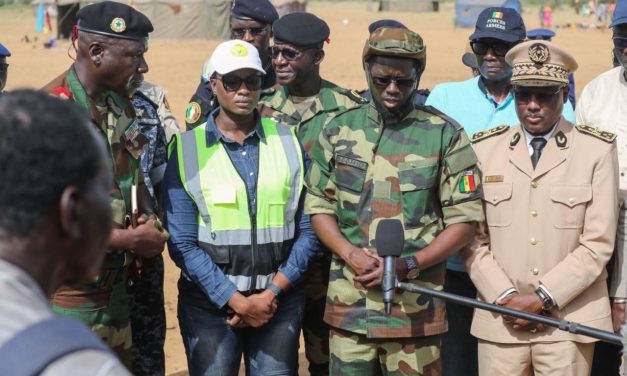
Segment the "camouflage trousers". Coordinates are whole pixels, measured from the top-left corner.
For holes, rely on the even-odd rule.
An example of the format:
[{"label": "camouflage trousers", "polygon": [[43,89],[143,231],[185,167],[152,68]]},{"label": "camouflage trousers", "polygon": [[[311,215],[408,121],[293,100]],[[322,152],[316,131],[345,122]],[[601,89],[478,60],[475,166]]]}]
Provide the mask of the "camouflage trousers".
[{"label": "camouflage trousers", "polygon": [[162,254],[150,259],[143,259],[140,277],[133,278],[127,289],[129,297],[133,344],[132,351],[132,373],[137,376],[160,376],[165,374],[165,364],[164,345],[166,333],[166,321],[164,303],[163,283],[164,279],[164,266]]},{"label": "camouflage trousers", "polygon": [[441,376],[440,348],[441,340],[441,335],[412,338],[388,338],[372,339],[362,335],[345,331],[335,328],[330,329],[330,374],[334,376],[381,376],[406,375]]},{"label": "camouflage trousers", "polygon": [[305,353],[306,357],[309,362],[309,372],[311,376],[323,376],[329,374],[329,331],[330,327],[323,321],[329,277],[331,258],[330,250],[318,255],[311,261],[307,272],[304,278],[304,286],[306,297],[305,308],[303,320],[303,332],[305,347]]},{"label": "camouflage trousers", "polygon": [[101,286],[97,283],[87,284],[70,289],[64,289],[54,294],[51,298],[51,308],[55,314],[74,318],[83,322],[111,348],[125,365],[130,369],[131,363],[131,357],[132,337],[128,306],[128,297],[126,291],[126,274],[124,268],[105,270],[101,275],[101,281],[106,281],[106,287]]}]

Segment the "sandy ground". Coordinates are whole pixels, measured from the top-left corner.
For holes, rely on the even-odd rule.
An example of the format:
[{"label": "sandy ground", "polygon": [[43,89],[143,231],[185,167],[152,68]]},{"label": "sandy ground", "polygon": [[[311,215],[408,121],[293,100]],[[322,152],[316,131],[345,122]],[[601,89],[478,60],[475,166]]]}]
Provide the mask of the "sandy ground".
[{"label": "sandy ground", "polygon": [[[462,80],[469,77],[469,69],[461,64],[461,56],[466,46],[471,29],[455,29],[453,21],[454,10],[453,3],[441,4],[441,11],[437,13],[379,13],[366,10],[366,2],[311,3],[308,10],[327,21],[331,29],[331,43],[325,46],[326,58],[322,65],[322,76],[342,86],[357,89],[365,87],[364,75],[361,65],[361,53],[369,23],[379,18],[395,18],[421,34],[428,47],[427,67],[420,84],[421,88],[431,88],[439,82]],[[43,49],[43,43],[50,35],[34,33],[35,20],[29,9],[0,8],[0,41],[11,50],[8,90],[25,87],[39,88],[65,70],[72,63],[68,54],[71,45],[66,41],[61,41],[59,47],[54,49]],[[202,63],[218,42],[199,40],[151,40],[147,59],[150,66],[146,79],[166,88],[174,115],[183,123],[186,104],[198,84]],[[611,32],[603,30],[559,29],[554,41],[572,53],[579,62],[579,70],[575,73],[577,93],[593,78],[611,67]],[[186,374],[186,365],[184,351],[180,338],[176,316],[176,281],[178,277],[178,270],[166,256],[165,290],[168,327],[166,346],[166,374]],[[554,12],[554,25],[561,25],[571,22],[594,22],[576,15],[569,8]],[[524,16],[528,28],[538,28],[537,9],[527,9]],[[301,349],[301,375],[306,375],[306,363]],[[31,40],[30,44],[21,41],[26,34]]]}]

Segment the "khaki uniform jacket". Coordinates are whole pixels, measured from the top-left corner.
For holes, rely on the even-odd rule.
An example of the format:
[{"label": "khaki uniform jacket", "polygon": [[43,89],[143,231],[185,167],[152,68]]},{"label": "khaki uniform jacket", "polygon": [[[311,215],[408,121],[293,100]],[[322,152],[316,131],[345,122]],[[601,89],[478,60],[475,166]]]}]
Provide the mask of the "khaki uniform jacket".
[{"label": "khaki uniform jacket", "polygon": [[[618,212],[618,168],[616,144],[581,131],[562,118],[545,147],[535,171],[532,166],[525,135],[520,125],[479,141],[474,145],[482,174],[483,198],[488,232],[482,240],[464,250],[462,256],[470,276],[478,290],[479,298],[492,303],[506,290],[513,287],[521,293],[532,293],[542,283],[558,305],[549,313],[555,317],[606,330],[612,331],[605,267],[613,252]],[[533,334],[528,331],[515,330],[504,324],[501,316],[482,310],[475,310],[471,333],[478,338],[499,343],[573,340],[579,342],[594,342],[591,338],[573,334],[552,328]]]}]

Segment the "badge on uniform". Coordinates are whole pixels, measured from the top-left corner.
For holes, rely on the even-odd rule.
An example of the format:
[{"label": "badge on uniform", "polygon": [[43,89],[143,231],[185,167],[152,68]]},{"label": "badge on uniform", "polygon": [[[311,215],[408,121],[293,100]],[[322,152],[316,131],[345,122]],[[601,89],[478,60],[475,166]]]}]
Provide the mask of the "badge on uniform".
[{"label": "badge on uniform", "polygon": [[191,102],[188,106],[186,112],[185,121],[189,124],[193,124],[195,123],[200,119],[201,115],[201,106],[196,102]]},{"label": "badge on uniform", "polygon": [[121,140],[124,145],[126,150],[136,159],[140,157],[142,151],[144,146],[148,143],[148,139],[141,133],[138,123],[135,119],[127,128],[122,135]]},{"label": "badge on uniform", "polygon": [[463,172],[459,182],[459,192],[462,193],[467,193],[476,191],[476,186],[474,176],[474,172],[473,170],[469,170]]}]

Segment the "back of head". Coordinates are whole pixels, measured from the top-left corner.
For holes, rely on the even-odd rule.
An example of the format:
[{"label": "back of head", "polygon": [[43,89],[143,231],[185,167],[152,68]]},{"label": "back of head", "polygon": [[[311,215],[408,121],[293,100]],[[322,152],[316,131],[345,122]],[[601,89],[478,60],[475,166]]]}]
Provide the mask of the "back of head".
[{"label": "back of head", "polygon": [[400,28],[392,28],[380,27],[371,33],[365,44],[362,55],[362,61],[365,67],[369,59],[374,56],[396,57],[415,60],[419,64],[418,69],[418,73],[424,71],[426,63],[426,47],[420,35],[408,29]]},{"label": "back of head", "polygon": [[30,90],[18,90],[0,96],[0,169],[2,176],[0,185],[0,231],[12,237],[21,238],[29,237],[42,223],[58,204],[62,193],[66,187],[74,185],[80,189],[93,180],[102,167],[102,148],[96,144],[96,139],[86,112],[72,102],[59,99],[44,93]]}]

